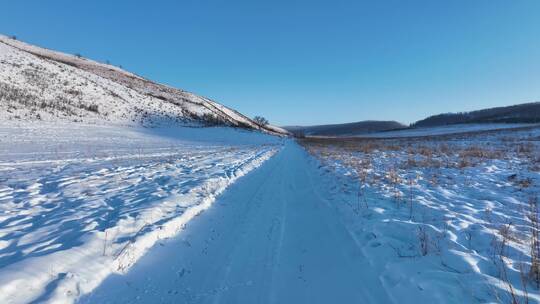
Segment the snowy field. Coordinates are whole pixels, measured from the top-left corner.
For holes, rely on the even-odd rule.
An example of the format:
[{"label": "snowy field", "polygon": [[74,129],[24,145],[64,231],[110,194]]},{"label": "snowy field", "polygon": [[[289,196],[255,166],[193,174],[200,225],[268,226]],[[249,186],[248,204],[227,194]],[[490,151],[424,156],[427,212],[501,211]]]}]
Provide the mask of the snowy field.
[{"label": "snowy field", "polygon": [[539,283],[540,275],[538,232],[538,198],[540,187],[540,129],[534,129],[409,139],[306,139],[301,142],[318,160],[328,179],[336,182],[321,185],[320,191],[331,191],[333,204],[356,239],[371,266],[371,271],[379,276],[387,293],[394,303],[540,303]]},{"label": "snowy field", "polygon": [[483,124],[459,124],[435,127],[428,127],[416,128],[383,132],[379,132],[368,134],[364,134],[357,136],[364,138],[384,138],[407,137],[429,136],[475,132],[481,131],[496,130],[529,127],[534,126],[538,124],[514,123],[485,123]]},{"label": "snowy field", "polygon": [[227,128],[134,128],[63,123],[0,123],[0,303],[8,303],[176,303],[528,303],[540,303],[539,283],[538,203],[540,162],[540,128],[396,139],[302,139],[305,150],[291,140]]},{"label": "snowy field", "polygon": [[257,167],[280,149],[281,139],[263,134],[226,128],[174,128],[170,129],[134,128],[66,123],[16,123],[12,122],[0,123],[0,303],[72,302],[82,294],[89,292],[111,273],[124,273],[152,246],[161,239],[173,236],[192,218],[211,205],[215,197],[239,177]]}]

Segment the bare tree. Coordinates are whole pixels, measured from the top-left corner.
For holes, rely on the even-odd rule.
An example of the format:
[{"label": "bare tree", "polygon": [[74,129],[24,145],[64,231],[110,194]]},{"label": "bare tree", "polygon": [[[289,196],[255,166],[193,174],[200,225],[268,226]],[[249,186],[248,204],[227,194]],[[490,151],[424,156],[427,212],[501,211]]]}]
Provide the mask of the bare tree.
[{"label": "bare tree", "polygon": [[267,119],[261,116],[255,116],[253,119],[255,122],[256,123],[260,126],[265,126],[269,124],[269,123]]}]

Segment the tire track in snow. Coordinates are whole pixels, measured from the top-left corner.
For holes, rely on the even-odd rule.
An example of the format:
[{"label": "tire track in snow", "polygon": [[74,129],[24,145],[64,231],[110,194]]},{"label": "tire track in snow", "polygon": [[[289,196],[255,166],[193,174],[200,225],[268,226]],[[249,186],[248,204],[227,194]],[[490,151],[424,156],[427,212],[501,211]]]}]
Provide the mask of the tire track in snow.
[{"label": "tire track in snow", "polygon": [[[282,151],[253,172],[239,180],[217,199],[215,206],[190,223],[179,237],[166,242],[152,250],[125,276],[115,276],[108,279],[92,294],[84,299],[82,303],[145,303],[168,302],[203,303],[366,303],[391,302],[386,296],[377,274],[372,273],[359,248],[334,211],[317,192],[325,180],[317,180],[318,176],[304,151],[294,143],[289,143]],[[182,273],[182,277],[178,279],[176,273]],[[188,239],[190,246],[184,245]]]}]

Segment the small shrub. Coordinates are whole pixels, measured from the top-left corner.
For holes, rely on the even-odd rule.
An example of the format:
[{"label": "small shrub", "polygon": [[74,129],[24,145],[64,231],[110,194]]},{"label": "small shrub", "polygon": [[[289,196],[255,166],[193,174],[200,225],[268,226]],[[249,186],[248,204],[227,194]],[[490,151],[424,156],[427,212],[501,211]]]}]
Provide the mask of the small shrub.
[{"label": "small shrub", "polygon": [[222,122],[216,115],[209,113],[204,113],[201,118],[205,124],[205,125],[210,126],[214,126],[222,124]]},{"label": "small shrub", "polygon": [[96,104],[93,104],[89,105],[84,105],[80,107],[88,111],[96,113],[99,113],[98,105]]},{"label": "small shrub", "polygon": [[534,145],[530,142],[526,142],[528,143],[524,143],[517,146],[517,153],[522,154],[529,154],[533,152],[534,150]]},{"label": "small shrub", "polygon": [[82,92],[79,90],[71,89],[69,89],[65,91],[66,93],[71,95],[76,96],[82,95]]}]

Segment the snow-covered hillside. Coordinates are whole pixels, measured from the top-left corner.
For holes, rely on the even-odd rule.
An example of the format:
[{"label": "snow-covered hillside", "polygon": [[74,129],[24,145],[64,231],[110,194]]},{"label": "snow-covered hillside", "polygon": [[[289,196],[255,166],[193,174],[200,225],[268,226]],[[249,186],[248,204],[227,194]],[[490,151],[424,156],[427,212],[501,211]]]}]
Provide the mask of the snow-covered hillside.
[{"label": "snow-covered hillside", "polygon": [[252,120],[241,114],[209,99],[181,90],[155,83],[114,66],[100,63],[80,57],[61,53],[34,46],[0,35],[0,117],[4,120],[11,119],[78,122],[152,126],[166,124],[199,125],[214,125],[219,124],[254,129],[262,129],[268,132],[286,134],[284,130],[270,125],[261,127]]}]

